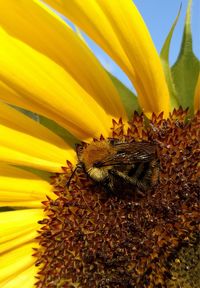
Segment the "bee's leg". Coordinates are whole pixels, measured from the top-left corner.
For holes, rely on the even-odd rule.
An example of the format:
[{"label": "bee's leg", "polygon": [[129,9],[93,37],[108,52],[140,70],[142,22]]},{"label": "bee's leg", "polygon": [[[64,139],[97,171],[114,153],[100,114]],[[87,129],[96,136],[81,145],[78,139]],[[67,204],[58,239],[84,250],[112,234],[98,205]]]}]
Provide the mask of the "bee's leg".
[{"label": "bee's leg", "polygon": [[106,177],[101,184],[102,184],[104,191],[110,195],[113,191],[113,180],[112,182],[111,177]]},{"label": "bee's leg", "polygon": [[121,178],[117,176],[114,172],[112,174],[111,169],[109,172],[108,170],[108,175],[104,181],[103,185],[104,187],[105,192],[109,194],[111,196],[115,196],[117,195],[119,191],[122,191],[118,188],[120,188],[119,181],[117,181]]},{"label": "bee's leg", "polygon": [[70,187],[70,183],[76,173],[79,169],[84,170],[84,166],[82,162],[79,162],[76,166],[74,170],[72,172],[68,180],[69,181],[67,181],[65,186],[68,188]]},{"label": "bee's leg", "polygon": [[143,192],[154,186],[158,181],[159,177],[159,165],[157,160],[153,160],[153,161],[145,163],[141,163],[138,167],[138,168],[135,174],[137,181],[136,186]]},{"label": "bee's leg", "polygon": [[128,175],[121,172],[120,171],[112,170],[112,172],[111,173],[117,177],[121,178],[127,184],[135,187],[135,194],[134,192],[135,201],[138,201],[137,196],[141,196],[143,197],[145,196],[145,192],[147,188],[147,187],[146,183],[139,180],[138,179],[135,175],[129,176]]}]

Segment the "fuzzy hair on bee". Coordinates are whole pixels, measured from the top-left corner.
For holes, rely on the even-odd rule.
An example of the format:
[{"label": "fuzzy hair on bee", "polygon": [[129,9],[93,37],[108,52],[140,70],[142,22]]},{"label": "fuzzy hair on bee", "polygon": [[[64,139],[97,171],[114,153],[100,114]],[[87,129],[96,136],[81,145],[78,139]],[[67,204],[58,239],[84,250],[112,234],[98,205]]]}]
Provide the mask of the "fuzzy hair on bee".
[{"label": "fuzzy hair on bee", "polygon": [[111,140],[96,141],[84,146],[77,148],[78,166],[82,168],[85,173],[93,180],[103,186],[105,190],[115,193],[115,192],[127,190],[133,190],[133,188],[137,188],[137,190],[144,191],[157,183],[159,176],[159,170],[158,159],[156,153],[156,146],[157,145],[145,142],[121,142],[114,139],[109,139]]}]

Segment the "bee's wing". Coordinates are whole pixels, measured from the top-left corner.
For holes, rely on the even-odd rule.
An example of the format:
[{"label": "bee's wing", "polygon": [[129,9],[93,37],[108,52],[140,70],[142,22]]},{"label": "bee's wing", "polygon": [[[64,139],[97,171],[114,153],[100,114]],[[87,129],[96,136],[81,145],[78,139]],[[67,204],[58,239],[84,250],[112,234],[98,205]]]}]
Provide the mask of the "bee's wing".
[{"label": "bee's wing", "polygon": [[156,146],[148,143],[140,142],[135,142],[131,143],[118,143],[114,144],[114,147],[116,152],[111,155],[110,155],[101,161],[102,167],[104,166],[117,165],[127,165],[132,164],[138,162],[147,162],[151,161],[155,158]]}]

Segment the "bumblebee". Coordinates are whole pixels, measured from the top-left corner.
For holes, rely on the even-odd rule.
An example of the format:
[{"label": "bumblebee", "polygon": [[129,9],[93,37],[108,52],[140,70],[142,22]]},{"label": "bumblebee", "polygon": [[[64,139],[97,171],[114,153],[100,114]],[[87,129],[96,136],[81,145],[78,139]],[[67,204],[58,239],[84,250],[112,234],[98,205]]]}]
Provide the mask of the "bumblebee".
[{"label": "bumblebee", "polygon": [[78,162],[78,167],[83,169],[92,180],[101,184],[107,191],[115,193],[119,191],[134,190],[134,188],[140,191],[144,191],[158,182],[159,174],[159,164],[156,152],[156,146],[157,145],[145,142],[122,142],[111,139],[112,140],[97,141],[82,147],[80,145],[77,149]]}]

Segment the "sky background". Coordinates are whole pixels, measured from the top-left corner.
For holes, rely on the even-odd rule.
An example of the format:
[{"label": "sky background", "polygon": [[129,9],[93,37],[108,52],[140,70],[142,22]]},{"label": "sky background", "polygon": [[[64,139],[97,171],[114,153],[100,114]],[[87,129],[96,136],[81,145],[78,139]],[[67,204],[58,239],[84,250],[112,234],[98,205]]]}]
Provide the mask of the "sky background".
[{"label": "sky background", "polygon": [[[181,14],[175,29],[171,44],[170,51],[170,64],[172,65],[175,61],[178,55],[180,47],[184,25],[185,16],[187,7],[188,0],[134,0],[134,2],[141,14],[150,32],[150,33],[158,52],[160,52],[165,39],[176,17],[182,2]],[[84,35],[86,41],[97,57],[107,70],[108,70],[122,81],[129,88],[134,90],[130,82],[126,76],[121,70],[100,48],[92,41],[86,36]],[[193,49],[196,56],[200,59],[200,0],[193,0],[192,9],[192,23],[193,45]]]}]

